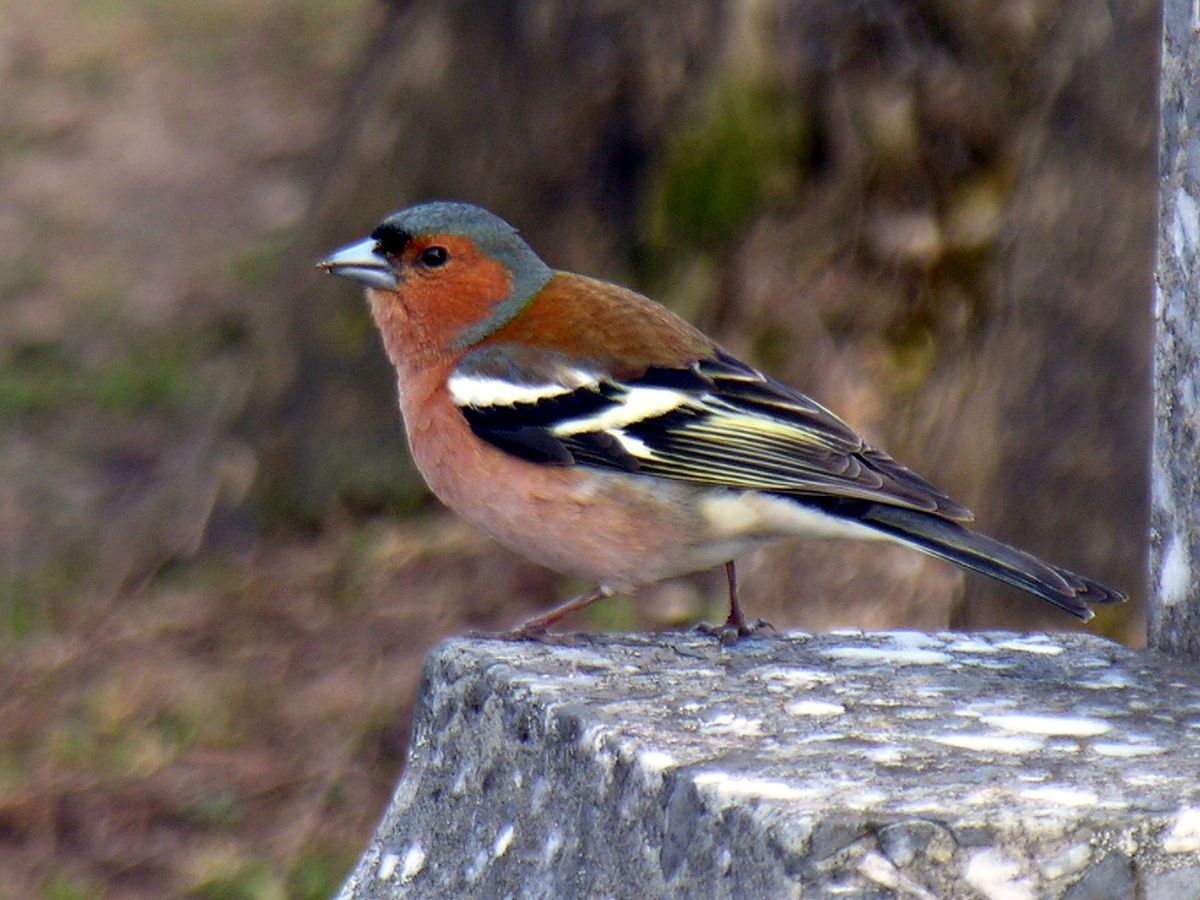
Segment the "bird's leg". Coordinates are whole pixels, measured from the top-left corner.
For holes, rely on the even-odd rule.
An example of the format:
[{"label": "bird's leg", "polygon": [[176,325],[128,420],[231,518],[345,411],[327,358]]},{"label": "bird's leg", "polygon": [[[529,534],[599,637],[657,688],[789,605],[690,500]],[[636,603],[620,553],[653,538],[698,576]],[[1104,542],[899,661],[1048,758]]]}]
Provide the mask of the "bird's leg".
[{"label": "bird's leg", "polygon": [[749,633],[746,621],[739,602],[735,561],[731,560],[725,563],[725,569],[728,585],[730,608],[725,627],[735,629],[740,637]]},{"label": "bird's leg", "polygon": [[773,626],[761,619],[747,621],[741,608],[739,600],[735,560],[724,563],[729,589],[730,611],[725,623],[719,627],[703,623],[696,626],[696,631],[717,637],[722,644],[727,646],[737,642],[741,638],[751,635],[764,628],[773,630]]},{"label": "bird's leg", "polygon": [[502,637],[519,640],[539,640],[543,638],[550,627],[568,614],[584,608],[599,600],[610,597],[615,593],[614,589],[606,585],[601,585],[595,589],[563,603],[543,615],[530,619],[518,628],[503,634]]}]

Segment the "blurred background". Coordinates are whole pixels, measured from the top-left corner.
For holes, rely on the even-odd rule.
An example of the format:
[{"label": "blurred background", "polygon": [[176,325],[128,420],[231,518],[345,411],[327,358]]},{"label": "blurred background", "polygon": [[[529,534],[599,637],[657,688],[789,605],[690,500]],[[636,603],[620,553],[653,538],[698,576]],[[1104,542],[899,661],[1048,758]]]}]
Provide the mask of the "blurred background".
[{"label": "blurred background", "polygon": [[[337,887],[381,814],[402,764],[412,700],[424,656],[439,638],[469,629],[503,629],[585,587],[519,560],[446,513],[427,494],[407,459],[391,374],[356,288],[312,270],[325,252],[367,233],[385,213],[430,197],[476,201],[512,221],[551,265],[632,285],[717,335],[729,350],[809,392],[974,510],[982,529],[1141,596],[1144,588],[1158,12],[1152,0],[744,0],[436,2],[432,0],[45,0],[4,3],[0,23],[0,897],[324,897]],[[741,567],[746,608],[781,627],[1075,628],[1046,605],[901,549],[795,542],[752,557]],[[725,615],[722,579],[717,575],[680,580],[597,605],[569,628],[670,628]],[[1138,602],[1101,613],[1090,628],[1130,644],[1142,641]]]}]

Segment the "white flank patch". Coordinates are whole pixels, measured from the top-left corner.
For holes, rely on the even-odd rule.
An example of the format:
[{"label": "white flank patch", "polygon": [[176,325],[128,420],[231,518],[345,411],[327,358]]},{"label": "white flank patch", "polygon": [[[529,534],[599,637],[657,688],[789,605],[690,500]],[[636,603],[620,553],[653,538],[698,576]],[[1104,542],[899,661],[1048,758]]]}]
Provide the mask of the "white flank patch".
[{"label": "white flank patch", "polygon": [[1106,733],[1111,730],[1111,724],[1100,720],[1080,717],[1066,717],[1016,714],[1018,715],[988,715],[980,718],[984,724],[1007,731],[1041,735],[1083,737],[1094,736]]},{"label": "white flank patch", "polygon": [[662,388],[637,387],[630,390],[619,403],[596,413],[564,421],[552,428],[555,436],[568,436],[581,433],[617,429],[659,416],[691,403],[691,399],[688,395],[672,389]]},{"label": "white flank patch", "polygon": [[790,500],[751,492],[721,492],[704,497],[701,502],[701,512],[717,537],[768,536],[789,535],[822,538],[841,538],[861,540],[888,540],[887,536],[876,530],[855,522],[828,515]]},{"label": "white flank patch", "polygon": [[479,377],[457,373],[448,378],[447,386],[456,405],[482,408],[496,406],[510,406],[520,403],[534,403],[547,398],[568,394],[577,389],[596,385],[598,381],[594,376],[581,370],[564,369],[559,372],[560,382],[531,385],[515,383],[498,378]]}]

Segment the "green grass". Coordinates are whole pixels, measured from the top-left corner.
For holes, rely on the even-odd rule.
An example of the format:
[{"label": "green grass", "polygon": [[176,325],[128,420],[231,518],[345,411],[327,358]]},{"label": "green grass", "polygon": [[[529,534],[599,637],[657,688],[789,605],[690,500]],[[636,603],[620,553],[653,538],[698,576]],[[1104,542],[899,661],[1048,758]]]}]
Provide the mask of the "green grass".
[{"label": "green grass", "polygon": [[59,868],[55,868],[43,879],[39,893],[42,900],[87,900],[99,896],[100,892],[97,887]]},{"label": "green grass", "polygon": [[22,348],[0,367],[0,419],[57,413],[74,407],[87,406],[98,412],[127,416],[137,415],[154,409],[183,407],[191,404],[198,389],[195,369],[200,357],[198,349],[179,337],[131,339],[121,353],[93,362],[79,362],[64,345],[37,345]]},{"label": "green grass", "polygon": [[325,900],[337,892],[354,862],[354,855],[319,846],[308,846],[301,851],[293,862],[286,878],[286,895],[293,900]]},{"label": "green grass", "polygon": [[231,790],[221,790],[200,795],[184,812],[184,817],[190,822],[214,829],[233,831],[244,822],[247,812],[246,803]]},{"label": "green grass", "polygon": [[811,131],[802,103],[779,89],[751,82],[719,83],[673,139],[661,165],[650,221],[651,241],[674,247],[681,243],[711,250],[736,237],[758,210],[785,202],[795,195],[807,169],[810,153]]},{"label": "green grass", "polygon": [[282,882],[266,861],[259,859],[247,859],[214,866],[214,872],[205,876],[188,894],[202,900],[265,900],[269,898],[281,898],[285,896]]}]

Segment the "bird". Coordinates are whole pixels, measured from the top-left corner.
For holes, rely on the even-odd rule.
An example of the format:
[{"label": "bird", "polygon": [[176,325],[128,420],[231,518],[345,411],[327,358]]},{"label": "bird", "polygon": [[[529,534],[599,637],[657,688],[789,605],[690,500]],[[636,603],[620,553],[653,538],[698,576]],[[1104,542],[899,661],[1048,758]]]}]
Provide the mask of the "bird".
[{"label": "bird", "polygon": [[729,644],[766,624],[746,618],[739,599],[735,561],[761,546],[792,536],[893,541],[1020,589],[1086,621],[1093,605],[1124,602],[1126,594],[968,528],[974,515],[937,487],[867,441],[822,404],[738,359],[711,338],[655,301],[624,287],[547,266],[511,224],[476,204],[436,200],[407,207],[386,217],[367,237],[331,253],[316,268],[361,284],[397,379],[399,403],[412,459],[432,492],[450,509],[520,555],[596,586],[509,631],[514,638],[542,639],[559,619],[604,598],[674,577],[725,566],[731,608],[724,624],[710,629]]}]

